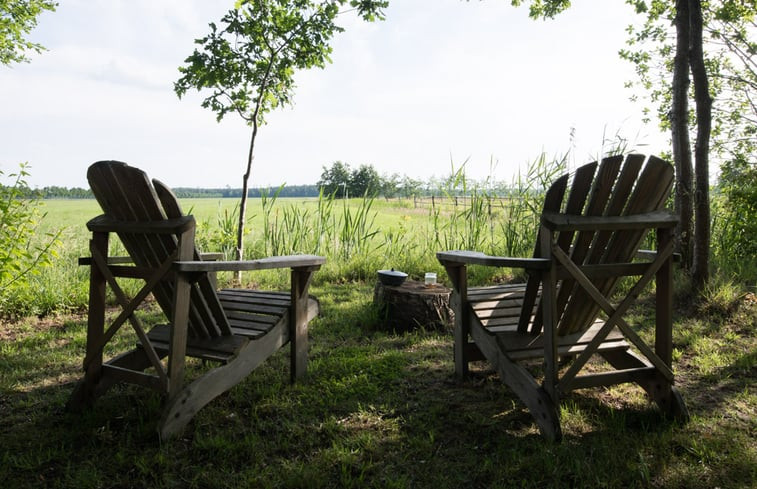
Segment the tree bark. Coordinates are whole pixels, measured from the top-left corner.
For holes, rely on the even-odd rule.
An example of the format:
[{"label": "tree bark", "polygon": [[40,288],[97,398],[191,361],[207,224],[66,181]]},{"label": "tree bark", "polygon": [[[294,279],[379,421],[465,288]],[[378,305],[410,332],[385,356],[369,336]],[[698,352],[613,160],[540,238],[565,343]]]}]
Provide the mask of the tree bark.
[{"label": "tree bark", "polygon": [[[251,168],[254,155],[254,149],[258,128],[257,118],[253,118],[253,128],[250,143],[246,171],[243,177],[242,195],[239,212],[239,219],[237,233],[237,240],[236,259],[240,261],[243,259],[244,247],[243,243],[244,233],[244,224],[246,220],[246,206],[248,198],[249,179],[251,174]],[[242,271],[237,271],[235,274],[235,281],[241,282]]]},{"label": "tree bark", "polygon": [[684,267],[690,269],[692,257],[692,222],[693,216],[692,193],[692,167],[688,117],[688,91],[690,83],[689,74],[690,63],[689,58],[690,34],[689,0],[676,0],[676,15],[674,21],[676,32],[676,49],[674,64],[672,87],[672,105],[670,113],[670,118],[673,152],[676,174],[675,199],[675,208],[680,220],[677,230],[677,251],[682,254]]},{"label": "tree bark", "polygon": [[[257,99],[253,113],[249,120],[252,124],[252,130],[247,162],[246,171],[243,177],[242,197],[240,202],[239,219],[237,233],[237,260],[242,260],[244,253],[244,246],[243,242],[244,234],[244,225],[246,221],[246,206],[248,198],[249,180],[251,173],[252,162],[254,157],[254,149],[259,126],[259,117],[265,92],[267,89],[270,76],[278,51],[271,50],[271,56],[268,62],[265,75],[258,89]],[[241,283],[242,272],[238,270],[235,274],[235,280]]]},{"label": "tree bark", "polygon": [[696,288],[700,288],[708,282],[709,275],[710,237],[711,237],[710,222],[709,175],[709,155],[712,114],[712,100],[709,89],[709,82],[703,54],[703,41],[702,37],[703,27],[702,6],[700,0],[689,0],[690,36],[690,60],[694,89],[694,97],[696,108],[697,132],[695,148],[695,191],[694,195],[695,225],[692,276]]},{"label": "tree bark", "polygon": [[451,290],[440,286],[428,287],[423,283],[408,280],[399,286],[386,286],[377,280],[374,290],[374,304],[378,307],[383,318],[383,325],[388,331],[403,332],[411,331],[420,328],[427,328],[445,332],[451,332],[454,321],[454,313],[450,305]]}]

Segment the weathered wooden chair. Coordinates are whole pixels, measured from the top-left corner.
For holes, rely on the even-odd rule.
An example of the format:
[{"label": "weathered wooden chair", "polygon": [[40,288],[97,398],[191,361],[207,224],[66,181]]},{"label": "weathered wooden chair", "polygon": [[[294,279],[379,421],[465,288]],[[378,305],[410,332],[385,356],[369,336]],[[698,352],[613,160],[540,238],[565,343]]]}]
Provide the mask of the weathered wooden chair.
[{"label": "weathered wooden chair", "polygon": [[[544,437],[558,441],[562,436],[559,418],[559,399],[575,389],[631,382],[639,384],[665,413],[684,418],[688,416],[685,404],[673,385],[672,358],[672,231],[678,219],[663,208],[673,183],[673,169],[669,164],[653,156],[630,155],[607,158],[578,168],[573,175],[564,175],[551,186],[546,195],[533,258],[507,258],[466,251],[438,252],[437,257],[446,269],[454,288],[453,307],[455,311],[454,352],[456,375],[465,379],[471,360],[488,360],[504,381],[528,407]],[[622,316],[653,277],[656,282],[656,317],[653,349],[647,345]],[[529,277],[525,284],[467,288],[467,265],[479,265],[525,269]],[[639,277],[625,297],[613,303],[611,297],[619,280],[627,276]],[[657,252],[638,253],[638,248],[650,229],[656,230]],[[598,354],[606,361],[604,370],[580,374],[591,357]],[[543,359],[543,381],[540,385],[527,367],[536,358]],[[557,360],[571,360],[565,368]]]},{"label": "weathered wooden chair", "polygon": [[[308,255],[267,258],[249,261],[205,261],[194,245],[195,222],[193,217],[183,215],[172,192],[158,180],[151,183],[144,172],[120,162],[97,162],[88,169],[88,181],[105,214],[88,221],[88,229],[93,233],[90,245],[91,257],[79,261],[90,266],[90,295],[86,355],[84,361],[85,376],[77,385],[68,403],[68,408],[76,410],[90,403],[116,382],[123,381],[151,387],[165,395],[165,408],[159,427],[161,438],[179,434],[196,412],[213,399],[238,383],[265,360],[288,342],[291,346],[291,381],[305,374],[307,362],[307,322],[318,313],[318,303],[307,296],[312,273],[326,261],[321,257]],[[260,270],[291,267],[291,289],[288,293],[230,289],[215,291],[215,272]],[[137,335],[136,347],[103,363],[103,350],[127,320]],[[169,322],[147,330],[134,312],[151,292]],[[194,357],[222,364],[186,385],[185,379],[185,357]],[[106,284],[110,287],[122,311],[105,329]],[[110,232],[116,234],[129,254],[129,260],[108,257]],[[145,284],[131,300],[125,295],[117,278],[144,279]]]}]

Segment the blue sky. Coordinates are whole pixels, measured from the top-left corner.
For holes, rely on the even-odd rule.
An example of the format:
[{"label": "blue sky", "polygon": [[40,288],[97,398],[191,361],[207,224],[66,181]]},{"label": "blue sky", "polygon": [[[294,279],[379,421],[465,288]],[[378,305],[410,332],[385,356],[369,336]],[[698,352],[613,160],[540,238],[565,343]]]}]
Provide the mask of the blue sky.
[{"label": "blue sky", "polygon": [[[316,183],[324,166],[340,159],[354,167],[370,163],[382,174],[398,173],[421,179],[449,174],[451,164],[466,164],[470,177],[506,180],[541,152],[560,155],[570,148],[572,128],[575,163],[586,161],[600,151],[603,135],[623,134],[642,152],[657,153],[667,150],[667,137],[641,122],[641,106],[632,104],[623,82],[633,78],[632,67],[616,56],[625,41],[625,26],[635,18],[629,7],[620,2],[578,0],[570,10],[553,21],[530,21],[525,8],[511,8],[509,0],[392,0],[385,22],[367,24],[346,17],[346,31],[334,40],[333,63],[324,69],[298,73],[294,107],[274,111],[260,132],[252,176],[252,186]],[[23,161],[31,163],[31,186],[86,186],[86,166],[99,159],[116,159],[130,163],[173,186],[240,187],[249,139],[249,127],[231,115],[219,125],[212,112],[201,108],[198,94],[179,100],[171,89],[180,65],[193,49],[193,40],[206,34],[208,22],[217,21],[234,1],[172,0],[62,0],[57,12],[45,14],[31,37],[50,49],[26,64],[0,68],[0,169],[7,173]]]}]

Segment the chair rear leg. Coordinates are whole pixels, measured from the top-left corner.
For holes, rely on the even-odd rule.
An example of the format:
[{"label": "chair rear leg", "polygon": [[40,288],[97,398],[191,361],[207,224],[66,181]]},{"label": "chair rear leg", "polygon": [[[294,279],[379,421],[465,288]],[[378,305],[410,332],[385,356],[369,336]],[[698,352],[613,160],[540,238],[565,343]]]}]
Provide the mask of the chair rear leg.
[{"label": "chair rear leg", "polygon": [[667,416],[682,422],[688,422],[690,418],[689,412],[679,391],[669,382],[661,377],[658,381],[654,382],[652,398],[663,413]]},{"label": "chair rear leg", "polygon": [[[84,378],[79,381],[75,387],[66,405],[66,410],[73,412],[78,412],[89,406],[99,397],[105,394],[117,381],[110,377],[102,374],[102,366],[96,363],[85,372]],[[110,360],[107,364],[131,370],[142,371],[151,366],[149,359],[142,348],[139,347],[135,349],[118,356]]]},{"label": "chair rear leg", "polygon": [[71,412],[79,412],[92,405],[95,399],[99,396],[98,392],[101,393],[108,389],[100,389],[99,384],[102,379],[101,372],[99,369],[97,371],[91,370],[86,372],[83,378],[77,382],[65,406],[66,411]]},{"label": "chair rear leg", "polygon": [[309,301],[308,292],[313,272],[313,268],[297,268],[291,270],[291,305],[289,331],[290,351],[290,378],[292,383],[305,376],[307,370],[308,354],[308,325]]},{"label": "chair rear leg", "polygon": [[[637,384],[645,390],[652,401],[654,401],[665,415],[686,422],[689,418],[689,414],[683,398],[675,387],[666,379],[660,373],[646,381],[637,382]],[[606,361],[613,367],[617,369],[643,368],[648,364],[630,350],[603,351],[601,354]]]}]

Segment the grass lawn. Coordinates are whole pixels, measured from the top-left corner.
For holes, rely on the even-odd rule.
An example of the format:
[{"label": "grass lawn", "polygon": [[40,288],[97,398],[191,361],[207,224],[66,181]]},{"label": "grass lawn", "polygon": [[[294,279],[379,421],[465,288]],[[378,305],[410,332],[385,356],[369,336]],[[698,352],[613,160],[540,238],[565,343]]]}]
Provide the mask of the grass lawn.
[{"label": "grass lawn", "polygon": [[[287,351],[279,352],[240,384],[202,409],[179,439],[160,443],[155,430],[161,400],[149,391],[134,386],[113,388],[84,414],[68,414],[63,407],[80,373],[87,318],[74,314],[9,322],[0,325],[0,488],[50,487],[92,488],[162,487],[375,487],[379,488],[598,487],[752,488],[757,476],[757,397],[755,390],[757,343],[757,298],[749,293],[711,299],[705,307],[678,301],[674,334],[676,379],[693,418],[684,426],[662,418],[637,387],[623,386],[574,392],[564,402],[562,412],[564,439],[560,445],[544,442],[526,409],[485,364],[476,365],[469,381],[457,382],[453,376],[451,333],[424,331],[399,335],[383,331],[371,302],[373,282],[354,282],[342,284],[318,284],[310,289],[322,302],[322,316],[311,322],[309,374],[304,381],[289,385]],[[654,312],[648,299],[634,309],[634,322],[648,321]],[[205,366],[193,365],[190,375],[198,375]],[[142,313],[152,320],[156,314],[148,310]],[[134,341],[124,335],[121,345]]]}]

